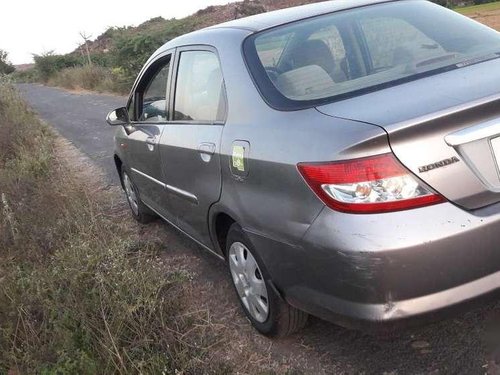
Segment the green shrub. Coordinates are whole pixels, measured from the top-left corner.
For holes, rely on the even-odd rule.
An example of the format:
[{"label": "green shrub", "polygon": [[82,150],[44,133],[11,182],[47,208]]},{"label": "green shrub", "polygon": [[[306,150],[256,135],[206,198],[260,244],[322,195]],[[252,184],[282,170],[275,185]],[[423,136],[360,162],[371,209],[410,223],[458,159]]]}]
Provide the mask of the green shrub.
[{"label": "green shrub", "polygon": [[38,71],[34,68],[22,71],[16,71],[10,75],[13,81],[17,82],[18,83],[32,83],[39,82]]},{"label": "green shrub", "polygon": [[15,71],[15,67],[8,61],[8,53],[0,49],[0,75],[7,75],[12,73]]},{"label": "green shrub", "polygon": [[114,58],[111,53],[98,52],[94,52],[96,53],[91,53],[90,57],[93,65],[104,67],[112,68],[114,63]]},{"label": "green shrub", "polygon": [[158,49],[165,42],[161,35],[140,34],[130,37],[119,37],[116,41],[113,48],[114,61],[114,65],[122,70],[124,75],[131,86],[135,78],[144,64],[154,51]]},{"label": "green shrub", "polygon": [[34,55],[35,67],[37,71],[39,79],[43,82],[47,82],[51,78],[58,72],[66,68],[71,67],[80,66],[84,64],[84,61],[82,57],[78,57],[72,54],[62,55],[56,55],[51,52],[40,55]]}]

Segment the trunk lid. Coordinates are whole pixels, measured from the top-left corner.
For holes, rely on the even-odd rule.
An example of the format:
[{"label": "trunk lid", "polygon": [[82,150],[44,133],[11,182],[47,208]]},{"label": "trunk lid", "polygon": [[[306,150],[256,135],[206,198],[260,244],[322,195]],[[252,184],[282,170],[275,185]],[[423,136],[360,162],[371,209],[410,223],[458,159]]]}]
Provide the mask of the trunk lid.
[{"label": "trunk lid", "polygon": [[319,111],[327,115],[373,124],[381,127],[388,133],[390,145],[397,158],[410,170],[428,185],[451,201],[467,209],[476,209],[500,201],[500,59],[496,59],[450,71],[349,99],[317,107]]}]

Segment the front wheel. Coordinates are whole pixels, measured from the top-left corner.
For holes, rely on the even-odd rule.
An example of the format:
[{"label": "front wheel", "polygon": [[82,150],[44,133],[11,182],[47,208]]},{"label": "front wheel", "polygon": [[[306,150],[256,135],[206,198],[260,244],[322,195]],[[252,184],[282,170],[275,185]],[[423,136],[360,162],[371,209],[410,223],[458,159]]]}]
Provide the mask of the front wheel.
[{"label": "front wheel", "polygon": [[293,333],[301,328],[306,324],[309,315],[291,306],[285,301],[281,297],[271,283],[270,278],[263,264],[239,225],[234,223],[228,231],[226,252],[230,274],[237,295],[247,317],[255,328],[261,333],[270,337],[282,337]]},{"label": "front wheel", "polygon": [[145,224],[153,221],[155,217],[152,211],[141,201],[140,196],[138,190],[136,186],[130,177],[128,172],[125,167],[122,167],[122,172],[121,176],[123,184],[123,186],[132,215],[139,223]]}]

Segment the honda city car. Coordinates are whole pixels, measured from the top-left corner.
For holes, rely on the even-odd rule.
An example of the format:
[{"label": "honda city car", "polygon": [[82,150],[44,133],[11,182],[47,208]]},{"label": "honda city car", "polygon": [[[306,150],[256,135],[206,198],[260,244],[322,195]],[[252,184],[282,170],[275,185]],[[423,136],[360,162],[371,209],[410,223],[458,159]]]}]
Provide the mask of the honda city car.
[{"label": "honda city car", "polygon": [[228,271],[245,314],[258,331],[269,336],[283,336],[303,327],[309,314],[346,325],[400,322],[431,315],[500,289],[500,33],[450,10],[424,0],[379,1],[367,0],[336,0],[262,14],[213,26],[171,40],[154,53],[140,73],[132,89],[127,106],[110,112],[107,121],[116,127],[115,163],[133,215],[141,224],[159,216],[227,263]]}]

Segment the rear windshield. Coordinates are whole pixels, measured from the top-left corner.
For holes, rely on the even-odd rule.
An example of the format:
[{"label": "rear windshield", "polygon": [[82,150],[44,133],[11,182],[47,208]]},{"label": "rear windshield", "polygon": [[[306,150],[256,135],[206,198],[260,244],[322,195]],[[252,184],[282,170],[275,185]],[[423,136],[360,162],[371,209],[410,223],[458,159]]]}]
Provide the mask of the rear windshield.
[{"label": "rear windshield", "polygon": [[287,110],[307,107],[356,95],[405,82],[452,69],[456,69],[486,60],[500,57],[500,33],[445,8],[426,1],[408,0],[373,5],[342,11],[304,20],[255,34],[246,40],[244,48],[249,68],[260,90],[270,105],[276,108]]}]

